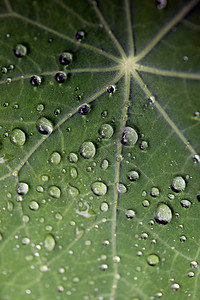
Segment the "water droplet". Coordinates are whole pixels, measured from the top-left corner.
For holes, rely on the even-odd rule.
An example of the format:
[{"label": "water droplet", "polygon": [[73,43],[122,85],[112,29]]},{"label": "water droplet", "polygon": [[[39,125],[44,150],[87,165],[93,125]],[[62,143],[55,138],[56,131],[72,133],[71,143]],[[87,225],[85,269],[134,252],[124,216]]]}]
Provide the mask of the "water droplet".
[{"label": "water droplet", "polygon": [[186,208],[190,208],[192,204],[189,200],[181,200],[180,202],[182,207]]},{"label": "water droplet", "polygon": [[181,235],[180,240],[182,243],[186,241],[188,239],[184,236],[182,236]]},{"label": "water droplet", "polygon": [[2,73],[5,74],[6,74],[8,70],[7,69],[6,67],[2,67],[1,70]]},{"label": "water droplet", "polygon": [[180,286],[178,283],[175,283],[171,285],[171,288],[173,292],[175,292],[179,290]]},{"label": "water droplet", "polygon": [[67,77],[66,73],[62,72],[57,72],[55,76],[56,81],[59,83],[64,83]]},{"label": "water droplet", "polygon": [[200,156],[199,155],[195,155],[193,158],[194,163],[200,163]]},{"label": "water droplet", "polygon": [[14,54],[19,58],[26,56],[27,52],[27,46],[26,46],[22,44],[18,44],[18,46],[17,44],[14,50]]},{"label": "water droplet", "polygon": [[171,187],[173,188],[171,189],[178,193],[179,192],[181,192],[185,190],[186,184],[186,183],[183,177],[181,176],[177,176],[173,179]]},{"label": "water droplet", "polygon": [[113,133],[113,129],[111,125],[107,124],[103,124],[99,129],[99,131],[98,131],[100,136],[104,139],[110,139],[112,137]]},{"label": "water droplet", "polygon": [[49,195],[53,197],[54,198],[55,198],[59,199],[61,195],[61,191],[59,187],[55,186],[50,186],[48,190]]},{"label": "water droplet", "polygon": [[118,256],[114,256],[113,258],[113,262],[118,263],[120,262],[120,257]]},{"label": "water droplet", "polygon": [[58,212],[58,213],[55,214],[55,218],[60,221],[64,218],[63,217],[62,214]]},{"label": "water droplet", "polygon": [[156,4],[158,9],[160,10],[166,7],[167,3],[167,0],[156,0]]},{"label": "water droplet", "polygon": [[100,207],[101,211],[106,212],[108,211],[109,207],[108,203],[106,202],[102,202]]},{"label": "water droplet", "polygon": [[30,219],[28,215],[24,215],[22,216],[22,220],[24,223],[28,223],[30,220]]},{"label": "water droplet", "polygon": [[101,265],[100,266],[100,270],[104,271],[108,269],[108,265],[107,264],[103,264]]},{"label": "water droplet", "polygon": [[78,175],[78,172],[76,168],[75,167],[71,167],[70,170],[70,174],[73,179],[76,179]]},{"label": "water droplet", "polygon": [[77,32],[75,38],[76,36],[76,40],[80,42],[81,41],[85,38],[85,31],[81,30]]},{"label": "water droplet", "polygon": [[193,268],[197,268],[198,265],[196,261],[191,261],[190,263],[190,267]]},{"label": "water droplet", "polygon": [[145,240],[148,238],[148,234],[146,233],[142,233],[141,237],[144,241]]},{"label": "water droplet", "polygon": [[42,112],[45,108],[43,104],[38,104],[36,108],[36,109],[38,112]]},{"label": "water droplet", "polygon": [[191,271],[190,272],[189,271],[187,275],[189,275],[187,276],[191,278],[195,276],[195,273]]},{"label": "water droplet", "polygon": [[5,164],[9,162],[15,158],[15,156],[11,154],[4,154],[0,156],[0,164]]},{"label": "water droplet", "polygon": [[8,200],[7,204],[7,208],[9,212],[12,212],[14,207],[14,205],[12,201]]},{"label": "water droplet", "polygon": [[67,66],[72,62],[73,56],[71,53],[67,52],[62,52],[64,53],[60,54],[59,58],[59,62],[63,65]]},{"label": "water droplet", "polygon": [[93,158],[95,156],[96,150],[95,145],[91,142],[85,142],[80,146],[79,151],[80,154],[83,158],[88,159]]},{"label": "water droplet", "polygon": [[131,210],[127,210],[125,214],[128,219],[132,219],[135,215],[135,211]]},{"label": "water droplet", "polygon": [[22,237],[22,244],[24,245],[28,245],[30,243],[30,239],[28,237],[24,237],[23,239]]},{"label": "water droplet", "polygon": [[17,146],[21,146],[25,144],[26,140],[26,136],[24,132],[25,131],[20,130],[22,129],[15,128],[17,129],[13,129],[10,135],[9,134],[10,140],[11,142]]},{"label": "water droplet", "polygon": [[62,285],[58,285],[56,291],[60,293],[64,291],[64,287]]},{"label": "water droplet", "polygon": [[83,105],[78,108],[78,113],[80,113],[82,115],[87,115],[88,114],[90,110],[90,106],[86,104]]},{"label": "water droplet", "polygon": [[115,86],[113,85],[109,86],[106,88],[107,93],[109,94],[113,94],[115,91]]},{"label": "water droplet", "polygon": [[53,123],[51,121],[44,117],[40,117],[36,122],[36,127],[39,132],[45,135],[51,134],[53,130]]},{"label": "water droplet", "polygon": [[135,145],[138,139],[138,135],[136,131],[133,128],[129,127],[125,127],[122,133],[121,138],[121,143],[126,146],[131,146]]},{"label": "water droplet", "polygon": [[44,247],[45,247],[47,251],[52,251],[54,248],[56,243],[55,239],[53,235],[49,233],[49,234],[46,235],[44,242]]},{"label": "water droplet", "polygon": [[124,184],[120,183],[119,183],[117,187],[118,192],[122,194],[126,193],[127,192],[127,188]]},{"label": "water droplet", "polygon": [[29,189],[29,185],[28,184],[23,182],[19,182],[17,185],[17,188],[16,189],[18,194],[21,195],[26,195],[28,193]]},{"label": "water droplet", "polygon": [[127,178],[131,181],[135,181],[139,179],[140,176],[138,172],[136,171],[129,171],[127,174]]},{"label": "water droplet", "polygon": [[49,176],[47,175],[41,175],[41,180],[44,182],[48,182],[49,178]]},{"label": "water droplet", "polygon": [[40,76],[35,75],[30,78],[30,83],[34,86],[36,87],[40,85],[42,81]]},{"label": "water droplet", "polygon": [[68,156],[68,160],[73,163],[76,163],[78,160],[78,155],[75,153],[70,153]]},{"label": "water droplet", "polygon": [[154,217],[157,223],[164,225],[165,225],[171,222],[172,216],[172,212],[169,206],[163,203],[159,203],[154,213]]},{"label": "water droplet", "polygon": [[68,193],[73,197],[74,197],[78,196],[80,192],[79,192],[78,188],[74,187],[70,185],[68,187]]},{"label": "water droplet", "polygon": [[142,141],[139,146],[141,150],[147,150],[148,146],[148,142],[146,141]]},{"label": "water droplet", "polygon": [[39,209],[39,205],[37,201],[32,200],[29,205],[29,207],[30,209],[35,211]]},{"label": "water droplet", "polygon": [[145,201],[144,199],[142,203],[144,207],[148,207],[150,205],[149,201],[145,199]]},{"label": "water droplet", "polygon": [[158,256],[154,254],[152,254],[148,256],[147,261],[150,266],[154,266],[158,264],[159,262],[160,261]]},{"label": "water droplet", "polygon": [[50,157],[50,162],[55,165],[58,165],[61,161],[61,156],[59,152],[53,152]]},{"label": "water droplet", "polygon": [[176,197],[172,194],[168,194],[168,198],[171,200],[174,200],[175,198]]},{"label": "water droplet", "polygon": [[42,272],[47,272],[49,270],[47,265],[41,265],[40,270]]},{"label": "water droplet", "polygon": [[156,187],[154,187],[152,188],[150,193],[152,197],[158,197],[160,192],[159,193],[159,189]]},{"label": "water droplet", "polygon": [[98,196],[102,196],[106,194],[107,192],[107,187],[105,183],[101,182],[94,182],[91,187],[93,193]]}]

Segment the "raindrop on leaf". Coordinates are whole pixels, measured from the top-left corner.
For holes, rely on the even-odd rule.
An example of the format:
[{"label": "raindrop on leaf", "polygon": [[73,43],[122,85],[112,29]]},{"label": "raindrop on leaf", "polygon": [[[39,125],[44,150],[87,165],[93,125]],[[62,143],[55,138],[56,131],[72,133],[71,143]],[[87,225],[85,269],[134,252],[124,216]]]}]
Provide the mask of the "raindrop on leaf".
[{"label": "raindrop on leaf", "polygon": [[88,159],[93,158],[95,156],[96,150],[95,145],[91,142],[85,142],[80,146],[79,151],[80,154],[83,158]]},{"label": "raindrop on leaf", "polygon": [[171,222],[172,216],[172,212],[169,206],[163,203],[159,203],[154,213],[154,217],[157,223],[163,225],[165,225]]},{"label": "raindrop on leaf", "polygon": [[179,192],[181,192],[185,190],[186,184],[186,183],[183,177],[181,176],[176,176],[173,180],[171,185],[172,189],[173,190],[178,193]]},{"label": "raindrop on leaf", "polygon": [[39,132],[45,135],[51,134],[53,130],[53,123],[51,121],[44,117],[40,117],[36,122],[36,127]]},{"label": "raindrop on leaf", "polygon": [[104,139],[110,139],[113,135],[113,129],[111,125],[107,124],[103,124],[99,129],[99,131],[98,131],[100,136]]},{"label": "raindrop on leaf", "polygon": [[24,132],[25,131],[20,130],[22,129],[15,128],[17,129],[13,129],[10,135],[9,134],[10,140],[11,142],[17,146],[23,146],[25,144],[26,140],[26,136]]},{"label": "raindrop on leaf", "polygon": [[29,189],[29,185],[28,184],[23,182],[19,182],[17,185],[17,188],[16,189],[18,194],[21,195],[26,195],[28,193]]},{"label": "raindrop on leaf", "polygon": [[62,52],[64,53],[60,54],[59,59],[60,63],[63,65],[67,66],[72,62],[73,56],[71,53],[67,52]]},{"label": "raindrop on leaf", "polygon": [[36,75],[35,75],[30,78],[30,82],[32,85],[36,87],[40,85],[42,80],[41,81],[41,77]]},{"label": "raindrop on leaf", "polygon": [[47,234],[45,239],[44,241],[44,245],[47,251],[52,251],[54,248],[56,243],[55,240],[54,236],[51,234]]},{"label": "raindrop on leaf", "polygon": [[26,46],[22,44],[17,44],[14,50],[14,54],[19,58],[26,56],[27,52],[27,46]]},{"label": "raindrop on leaf", "polygon": [[138,139],[138,135],[136,131],[133,128],[129,127],[125,127],[122,133],[121,138],[121,143],[125,146],[131,146],[135,145]]},{"label": "raindrop on leaf", "polygon": [[55,78],[58,83],[64,83],[66,79],[67,78],[66,73],[62,72],[57,72],[55,76]]},{"label": "raindrop on leaf", "polygon": [[158,264],[160,260],[158,256],[154,254],[152,254],[148,256],[147,261],[150,266],[154,266]]}]

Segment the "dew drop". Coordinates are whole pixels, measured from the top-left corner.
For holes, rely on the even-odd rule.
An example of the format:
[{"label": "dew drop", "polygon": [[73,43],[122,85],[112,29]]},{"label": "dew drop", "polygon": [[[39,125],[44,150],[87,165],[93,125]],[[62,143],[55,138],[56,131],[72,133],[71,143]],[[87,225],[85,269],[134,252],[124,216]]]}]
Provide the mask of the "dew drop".
[{"label": "dew drop", "polygon": [[156,187],[154,187],[152,188],[150,193],[152,197],[158,197],[160,192],[158,188]]},{"label": "dew drop", "polygon": [[47,135],[52,133],[53,129],[53,123],[51,121],[44,117],[40,117],[36,122],[36,127],[38,131],[42,134]]},{"label": "dew drop", "polygon": [[142,233],[141,237],[144,241],[145,240],[148,238],[148,234],[146,233]]},{"label": "dew drop", "polygon": [[80,146],[79,151],[79,153],[83,158],[88,159],[93,158],[95,156],[96,150],[95,145],[91,142],[85,142]]},{"label": "dew drop", "polygon": [[175,198],[175,196],[174,195],[170,193],[169,195],[168,193],[168,197],[170,200],[174,200]]},{"label": "dew drop", "polygon": [[118,192],[121,194],[123,194],[127,192],[127,188],[124,184],[120,183],[119,183],[117,187]]},{"label": "dew drop", "polygon": [[107,192],[107,185],[105,183],[101,182],[94,182],[91,187],[91,189],[94,194],[98,196],[102,196],[106,194]]},{"label": "dew drop", "polygon": [[0,164],[5,164],[14,159],[16,157],[14,155],[10,154],[4,154],[0,156]]},{"label": "dew drop", "polygon": [[148,256],[147,261],[150,266],[154,266],[158,264],[160,260],[158,256],[154,254],[152,254]]},{"label": "dew drop", "polygon": [[42,272],[47,272],[49,270],[47,265],[41,265],[40,270]]},{"label": "dew drop", "polygon": [[59,187],[55,186],[50,186],[48,190],[49,195],[53,197],[54,198],[55,198],[59,199],[61,195],[61,191]]},{"label": "dew drop", "polygon": [[198,155],[194,155],[193,159],[194,163],[200,163],[200,156]]},{"label": "dew drop", "polygon": [[64,291],[64,287],[62,285],[58,285],[56,291],[60,293]]},{"label": "dew drop", "polygon": [[22,244],[24,245],[28,245],[30,243],[30,239],[28,237],[24,237],[23,239],[22,237]]},{"label": "dew drop", "polygon": [[158,9],[160,10],[166,7],[167,3],[167,0],[156,0],[156,4]]},{"label": "dew drop", "polygon": [[101,165],[100,165],[103,170],[106,170],[108,168],[109,164],[108,160],[104,159],[101,163]]},{"label": "dew drop", "polygon": [[138,139],[138,135],[136,131],[133,128],[129,127],[125,127],[122,133],[121,138],[121,143],[126,146],[131,146],[135,145]]},{"label": "dew drop", "polygon": [[183,177],[181,176],[176,176],[173,180],[171,186],[172,190],[173,190],[178,193],[179,192],[181,192],[185,190],[186,184],[186,183]]},{"label": "dew drop", "polygon": [[90,106],[86,104],[83,105],[78,108],[78,113],[82,115],[87,115],[88,114],[90,110]]},{"label": "dew drop", "polygon": [[113,135],[113,131],[114,133],[112,126],[108,124],[104,124],[99,128],[99,132],[98,130],[100,136],[104,139],[110,139]]},{"label": "dew drop", "polygon": [[182,243],[186,241],[188,239],[184,236],[182,236],[181,235],[180,240]]},{"label": "dew drop", "polygon": [[80,42],[81,41],[85,38],[85,31],[81,30],[77,32],[75,38],[76,36],[76,40]]},{"label": "dew drop", "polygon": [[179,290],[180,286],[178,283],[175,283],[171,285],[171,288],[173,292],[175,292]]},{"label": "dew drop", "polygon": [[163,203],[159,203],[154,213],[154,217],[157,223],[163,225],[165,225],[171,222],[172,216],[172,212],[169,206]]},{"label": "dew drop", "polygon": [[20,130],[22,129],[15,128],[17,129],[13,129],[10,135],[9,134],[10,140],[11,142],[17,146],[23,146],[25,144],[26,140],[26,136],[24,132],[25,131]]},{"label": "dew drop", "polygon": [[198,265],[196,261],[191,261],[190,263],[190,267],[193,268],[197,268]]},{"label": "dew drop", "polygon": [[128,219],[132,219],[135,215],[135,211],[131,210],[127,210],[125,214],[127,218]]},{"label": "dew drop", "polygon": [[131,181],[137,181],[139,178],[139,173],[136,171],[129,171],[127,174],[127,178]]},{"label": "dew drop", "polygon": [[66,73],[62,72],[57,72],[55,76],[56,81],[59,83],[64,83],[67,77]]},{"label": "dew drop", "polygon": [[27,48],[26,46],[22,44],[18,44],[18,46],[17,44],[14,50],[14,54],[19,58],[26,56],[27,52]]},{"label": "dew drop", "polygon": [[71,53],[67,52],[62,52],[64,53],[60,54],[59,58],[59,62],[63,65],[67,66],[72,62],[73,56]]},{"label": "dew drop", "polygon": [[63,217],[62,214],[58,212],[58,213],[55,214],[55,218],[60,221],[64,218]]},{"label": "dew drop", "polygon": [[24,223],[28,223],[30,221],[30,217],[28,215],[24,215],[22,216],[22,220]]},{"label": "dew drop", "polygon": [[41,77],[36,75],[35,75],[30,78],[30,82],[32,85],[36,87],[40,85],[42,80],[41,81]]},{"label": "dew drop", "polygon": [[78,172],[76,168],[75,167],[71,167],[70,170],[70,174],[73,179],[76,179],[78,175]]},{"label": "dew drop", "polygon": [[68,187],[68,193],[73,197],[74,197],[78,196],[80,192],[79,192],[78,188],[74,187],[70,185]]},{"label": "dew drop", "polygon": [[47,175],[41,175],[41,177],[40,177],[43,182],[48,182],[49,180],[49,176]]},{"label": "dew drop", "polygon": [[107,212],[109,208],[109,206],[107,202],[102,202],[100,206],[101,211],[103,212]]},{"label": "dew drop", "polygon": [[6,74],[8,70],[7,69],[6,67],[2,67],[1,70],[2,73],[5,74]]},{"label": "dew drop", "polygon": [[113,85],[109,86],[106,88],[107,93],[109,94],[113,94],[115,91],[115,86]]},{"label": "dew drop", "polygon": [[189,278],[191,278],[195,276],[195,273],[191,271],[189,272],[187,273],[189,274],[187,274]]},{"label": "dew drop", "polygon": [[26,195],[28,193],[29,189],[29,185],[28,184],[23,182],[19,182],[17,185],[16,189],[18,194],[21,195]]},{"label": "dew drop", "polygon": [[76,163],[78,160],[78,155],[75,153],[70,153],[68,156],[68,160],[73,163]]},{"label": "dew drop", "polygon": [[184,199],[180,201],[182,207],[186,208],[190,208],[192,204],[191,203],[189,200],[186,200]]},{"label": "dew drop", "polygon": [[39,209],[39,205],[37,201],[32,200],[29,205],[29,207],[30,209],[35,211]]},{"label": "dew drop", "polygon": [[139,146],[141,150],[147,150],[148,146],[148,142],[146,141],[142,141]]},{"label": "dew drop", "polygon": [[120,257],[118,256],[114,256],[113,258],[113,262],[118,263],[120,262]]},{"label": "dew drop", "polygon": [[50,234],[47,234],[45,239],[44,242],[44,247],[45,247],[47,251],[52,251],[54,249],[55,245],[56,244],[55,239],[53,235],[49,233]]},{"label": "dew drop", "polygon": [[104,271],[108,269],[108,265],[107,264],[103,264],[101,265],[100,266],[100,270]]},{"label": "dew drop", "polygon": [[50,157],[50,163],[55,164],[53,165],[58,165],[61,161],[61,157],[60,153],[55,151],[55,152],[52,153]]},{"label": "dew drop", "polygon": [[7,204],[7,208],[9,212],[12,212],[14,207],[14,205],[12,201],[8,200]]},{"label": "dew drop", "polygon": [[146,200],[143,200],[142,205],[145,207],[149,207],[150,204],[148,200],[144,199]]}]

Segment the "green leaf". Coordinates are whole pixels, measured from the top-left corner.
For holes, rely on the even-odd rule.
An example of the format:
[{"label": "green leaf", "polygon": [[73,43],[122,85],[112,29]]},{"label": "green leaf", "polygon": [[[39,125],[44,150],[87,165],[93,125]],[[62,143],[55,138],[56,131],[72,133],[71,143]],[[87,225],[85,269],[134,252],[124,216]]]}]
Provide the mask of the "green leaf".
[{"label": "green leaf", "polygon": [[184,1],[106,0],[102,1],[66,0],[0,0],[0,16],[1,20],[0,35],[1,52],[0,59],[1,72],[0,81],[1,97],[0,148],[0,185],[1,191],[0,214],[0,296],[0,300],[47,299],[119,300],[176,299],[198,299],[200,294],[199,279],[200,247],[199,230],[200,190],[199,161],[200,137],[199,117],[200,71],[199,17],[200,11],[199,0]]}]

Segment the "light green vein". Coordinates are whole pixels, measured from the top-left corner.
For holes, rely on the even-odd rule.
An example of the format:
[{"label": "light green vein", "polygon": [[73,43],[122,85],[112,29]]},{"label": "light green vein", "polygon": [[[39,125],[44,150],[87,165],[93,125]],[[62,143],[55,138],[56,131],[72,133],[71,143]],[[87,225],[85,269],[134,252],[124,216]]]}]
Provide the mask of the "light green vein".
[{"label": "light green vein", "polygon": [[135,54],[134,47],[133,35],[132,28],[131,15],[130,4],[130,0],[125,0],[125,5],[126,15],[128,31],[129,37],[130,51],[129,55],[133,57],[134,57]]},{"label": "light green vein", "polygon": [[139,71],[150,73],[152,74],[164,76],[171,77],[179,78],[188,79],[200,80],[200,74],[182,72],[174,71],[165,70],[159,69],[152,67],[150,67],[138,64],[135,64],[135,69]]},{"label": "light green vein", "polygon": [[[185,146],[193,156],[196,155],[196,152],[189,142],[185,137],[178,127],[176,125],[170,118],[163,108],[162,107],[158,102],[159,101],[155,100],[154,104],[157,109],[163,117],[167,123],[171,126],[172,129],[184,144]],[[140,86],[143,91],[144,91],[148,98],[152,96],[152,94],[145,83],[143,81],[136,71],[133,71],[132,73],[134,77]]]},{"label": "light green vein", "polygon": [[27,17],[21,15],[15,12],[14,12],[9,16],[15,17],[22,20],[23,21],[31,24],[40,28],[57,36],[74,44],[75,44],[80,47],[85,48],[96,53],[104,56],[116,62],[119,62],[120,60],[120,59],[94,46],[84,43],[81,42],[81,43],[70,37],[64,34],[59,32],[54,29],[50,28],[47,26],[31,19]]},{"label": "light green vein", "polygon": [[[115,178],[114,180],[115,184],[113,202],[113,207],[112,228],[112,253],[113,257],[117,255],[117,238],[116,234],[117,226],[117,213],[118,199],[119,201],[118,194],[118,186],[120,178],[120,162],[117,158],[122,154],[122,145],[120,141],[120,138],[123,130],[126,124],[128,112],[129,105],[130,87],[130,81],[131,75],[129,72],[125,74],[125,94],[124,98],[123,109],[121,117],[121,124],[120,129],[117,146],[115,169]],[[117,275],[118,273],[118,267],[117,263],[114,263],[114,276],[112,286],[111,295],[110,300],[114,300],[115,298],[115,294],[117,289],[118,279]]]},{"label": "light green vein", "polygon": [[[70,112],[65,115],[55,126],[51,134],[50,135],[42,136],[42,137],[35,145],[31,150],[24,158],[19,164],[13,171],[12,174],[7,174],[7,176],[4,176],[5,178],[15,174],[18,173],[23,166],[29,159],[33,154],[41,145],[47,138],[55,132],[59,127],[76,113],[77,113],[77,107]],[[88,104],[92,102],[106,92],[106,87],[103,87],[103,88],[84,101],[84,105],[86,103]],[[125,74],[121,73],[118,73],[114,80],[112,82],[108,83],[108,85],[112,85],[119,81],[123,76]]]},{"label": "light green vein", "polygon": [[151,41],[135,58],[137,60],[135,60],[136,62],[142,59],[151,52],[151,51],[162,39],[166,34],[186,16],[199,2],[200,0],[192,0],[179,11],[170,21],[170,22],[165,25],[161,30]]},{"label": "light green vein", "polygon": [[119,42],[114,35],[107,23],[97,6],[97,5],[96,1],[90,1],[93,6],[96,13],[102,23],[102,24],[104,27],[107,33],[113,42],[115,46],[118,50],[122,57],[122,58],[126,58],[126,55],[122,47]]}]

